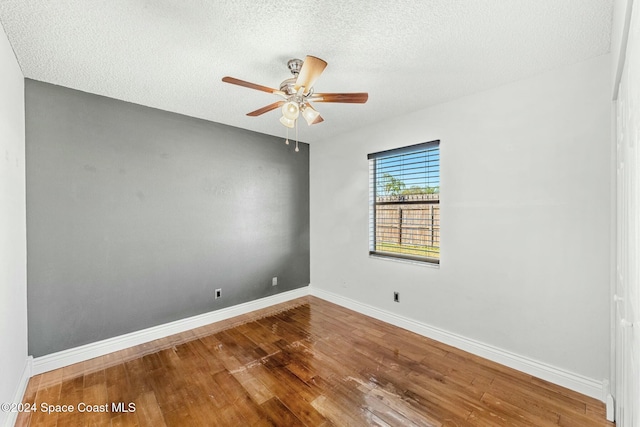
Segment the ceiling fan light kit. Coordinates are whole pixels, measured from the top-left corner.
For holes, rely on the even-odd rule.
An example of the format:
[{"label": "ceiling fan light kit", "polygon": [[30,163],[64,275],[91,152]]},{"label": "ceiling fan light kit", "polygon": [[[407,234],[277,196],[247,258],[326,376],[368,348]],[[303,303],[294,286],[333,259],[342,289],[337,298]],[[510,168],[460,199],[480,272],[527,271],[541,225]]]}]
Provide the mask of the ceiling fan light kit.
[{"label": "ceiling fan light kit", "polygon": [[[365,103],[368,99],[368,93],[314,93],[314,83],[328,65],[324,60],[313,56],[306,56],[305,60],[295,59],[288,60],[287,65],[293,77],[285,80],[279,85],[279,90],[230,77],[224,77],[221,81],[277,95],[284,99],[249,113],[246,115],[254,117],[258,116],[281,107],[282,116],[279,122],[288,129],[296,128],[296,147],[295,151],[299,151],[297,137],[297,122],[301,114],[309,126],[322,122],[323,118],[317,110],[311,105],[311,101],[318,102],[349,103]],[[288,144],[288,136],[285,142]]]},{"label": "ceiling fan light kit", "polygon": [[280,121],[285,127],[290,128],[294,128],[295,124],[295,119],[289,119],[283,115],[280,119]]},{"label": "ceiling fan light kit", "polygon": [[282,106],[283,117],[289,120],[295,120],[299,117],[300,108],[299,103],[293,100],[289,100]]},{"label": "ceiling fan light kit", "polygon": [[304,105],[302,109],[302,115],[303,117],[306,121],[309,126],[315,123],[315,121],[321,116],[318,112],[308,105]]}]

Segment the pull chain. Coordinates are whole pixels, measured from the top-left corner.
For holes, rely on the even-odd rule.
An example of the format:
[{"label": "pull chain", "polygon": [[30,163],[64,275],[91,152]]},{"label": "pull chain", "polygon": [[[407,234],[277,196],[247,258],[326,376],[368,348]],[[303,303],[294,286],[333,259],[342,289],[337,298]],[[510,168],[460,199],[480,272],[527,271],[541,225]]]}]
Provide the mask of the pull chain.
[{"label": "pull chain", "polygon": [[296,144],[295,151],[298,152],[299,152],[298,141],[298,120],[296,120]]}]

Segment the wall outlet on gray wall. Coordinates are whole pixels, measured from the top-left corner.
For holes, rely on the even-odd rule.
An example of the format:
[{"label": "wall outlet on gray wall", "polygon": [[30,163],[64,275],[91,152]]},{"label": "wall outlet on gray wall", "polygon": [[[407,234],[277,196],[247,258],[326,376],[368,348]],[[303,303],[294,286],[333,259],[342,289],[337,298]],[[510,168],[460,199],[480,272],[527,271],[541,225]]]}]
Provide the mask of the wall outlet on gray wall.
[{"label": "wall outlet on gray wall", "polygon": [[272,286],[277,286],[278,282],[278,278],[277,277],[273,277],[272,280]]},{"label": "wall outlet on gray wall", "polygon": [[221,297],[221,289],[216,289],[215,292],[215,299],[217,299]]},{"label": "wall outlet on gray wall", "polygon": [[394,302],[399,302],[399,292],[394,292]]}]

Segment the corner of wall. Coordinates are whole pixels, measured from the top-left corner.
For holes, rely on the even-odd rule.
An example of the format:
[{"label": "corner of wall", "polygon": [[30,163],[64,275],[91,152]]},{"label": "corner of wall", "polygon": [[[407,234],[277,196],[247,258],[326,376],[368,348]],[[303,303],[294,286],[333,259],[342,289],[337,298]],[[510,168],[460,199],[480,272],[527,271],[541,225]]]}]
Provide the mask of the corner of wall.
[{"label": "corner of wall", "polygon": [[[9,403],[17,404],[21,402],[23,398],[33,371],[33,358],[29,355],[25,361],[24,368],[23,370],[15,391],[13,395],[13,399],[9,402],[1,402],[2,404]],[[19,412],[17,411],[9,411],[7,412],[3,409],[0,413],[0,417],[5,416],[4,420],[0,419],[0,425],[3,425],[7,427],[13,427],[17,419]]]}]

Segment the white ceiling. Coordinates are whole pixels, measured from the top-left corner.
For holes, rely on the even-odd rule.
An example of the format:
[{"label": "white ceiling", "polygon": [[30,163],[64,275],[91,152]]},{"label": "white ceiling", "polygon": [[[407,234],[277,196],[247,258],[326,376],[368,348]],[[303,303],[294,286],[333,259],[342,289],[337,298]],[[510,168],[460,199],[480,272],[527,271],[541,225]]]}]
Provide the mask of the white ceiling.
[{"label": "white ceiling", "polygon": [[300,139],[311,143],[395,116],[609,52],[613,0],[366,0],[354,1],[208,0],[0,0],[0,19],[17,56],[25,77],[282,137],[286,129],[279,123],[277,110],[252,119],[244,114],[280,99],[274,95],[224,83],[220,79],[227,75],[274,88],[290,75],[286,65],[288,59],[309,54],[325,59],[329,65],[315,85],[316,92],[369,92],[368,104],[315,104],[326,121],[311,127],[301,123]]}]

